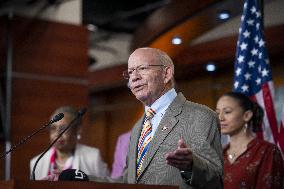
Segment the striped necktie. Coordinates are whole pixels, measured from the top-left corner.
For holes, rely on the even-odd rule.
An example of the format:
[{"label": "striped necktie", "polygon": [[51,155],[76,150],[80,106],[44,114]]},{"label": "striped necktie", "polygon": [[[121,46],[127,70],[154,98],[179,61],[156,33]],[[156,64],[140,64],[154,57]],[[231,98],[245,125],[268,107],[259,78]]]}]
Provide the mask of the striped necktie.
[{"label": "striped necktie", "polygon": [[137,158],[137,162],[136,166],[137,178],[140,176],[141,172],[142,164],[144,160],[152,138],[152,127],[150,121],[153,117],[155,113],[155,111],[151,108],[147,110],[145,118],[143,125],[143,127],[139,140],[138,144],[138,148],[137,153],[138,151]]}]

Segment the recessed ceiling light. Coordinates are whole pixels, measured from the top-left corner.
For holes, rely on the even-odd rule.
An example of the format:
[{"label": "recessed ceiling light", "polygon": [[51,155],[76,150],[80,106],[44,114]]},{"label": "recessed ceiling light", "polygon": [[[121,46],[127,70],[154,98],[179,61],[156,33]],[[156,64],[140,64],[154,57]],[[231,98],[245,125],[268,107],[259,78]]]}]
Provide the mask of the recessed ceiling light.
[{"label": "recessed ceiling light", "polygon": [[209,72],[214,72],[216,69],[216,65],[213,63],[208,63],[206,66],[206,70]]},{"label": "recessed ceiling light", "polygon": [[226,20],[230,18],[230,12],[228,11],[222,11],[218,13],[218,18],[221,20]]},{"label": "recessed ceiling light", "polygon": [[172,38],[172,44],[177,45],[181,44],[182,43],[182,39],[180,37],[176,36]]}]

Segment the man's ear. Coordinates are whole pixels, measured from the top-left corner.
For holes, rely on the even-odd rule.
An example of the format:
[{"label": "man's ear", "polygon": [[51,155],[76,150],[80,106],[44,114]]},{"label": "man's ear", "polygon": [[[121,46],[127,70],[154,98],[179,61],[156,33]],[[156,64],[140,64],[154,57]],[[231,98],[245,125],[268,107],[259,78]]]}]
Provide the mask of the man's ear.
[{"label": "man's ear", "polygon": [[165,67],[164,71],[165,69],[164,74],[164,82],[165,84],[169,82],[171,79],[172,81],[173,75],[173,69],[172,68],[167,66],[168,67]]}]

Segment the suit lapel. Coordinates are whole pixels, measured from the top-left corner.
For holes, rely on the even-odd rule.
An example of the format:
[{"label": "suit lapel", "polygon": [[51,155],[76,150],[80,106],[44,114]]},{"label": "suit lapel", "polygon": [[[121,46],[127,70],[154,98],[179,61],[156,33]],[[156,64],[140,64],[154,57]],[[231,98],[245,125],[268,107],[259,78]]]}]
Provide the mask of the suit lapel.
[{"label": "suit lapel", "polygon": [[[145,159],[142,165],[140,179],[143,174],[145,170],[148,166],[155,155],[155,154],[159,148],[162,143],[178,122],[178,118],[175,117],[180,114],[182,110],[182,107],[186,100],[184,96],[180,93],[174,100],[168,108],[157,129],[152,140],[147,153],[145,156]],[[140,178],[136,179],[139,180],[139,179]]]}]

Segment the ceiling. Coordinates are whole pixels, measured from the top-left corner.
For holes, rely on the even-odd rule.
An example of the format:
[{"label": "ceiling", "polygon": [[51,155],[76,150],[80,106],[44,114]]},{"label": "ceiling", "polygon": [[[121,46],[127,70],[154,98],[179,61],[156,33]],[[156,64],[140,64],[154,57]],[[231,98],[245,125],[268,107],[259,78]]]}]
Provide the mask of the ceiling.
[{"label": "ceiling", "polygon": [[83,0],[83,24],[93,24],[102,29],[117,32],[124,32],[133,33],[142,22],[152,13],[159,8],[160,8],[171,2],[168,0],[138,0],[140,1],[126,0]]},{"label": "ceiling", "polygon": [[[82,18],[83,24],[92,24],[100,28],[108,31],[133,33],[136,29],[145,19],[149,14],[171,2],[168,0],[141,0],[137,1],[129,0],[82,0]],[[38,8],[35,6],[41,3],[44,9],[55,5],[56,6],[72,1],[79,1],[77,0],[0,0],[0,11],[4,9],[11,8],[26,8],[31,7]],[[41,10],[42,12],[45,10]]]}]

